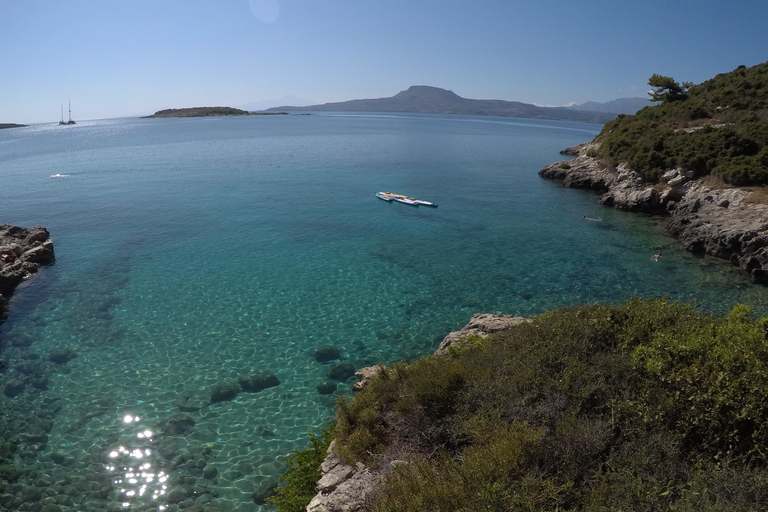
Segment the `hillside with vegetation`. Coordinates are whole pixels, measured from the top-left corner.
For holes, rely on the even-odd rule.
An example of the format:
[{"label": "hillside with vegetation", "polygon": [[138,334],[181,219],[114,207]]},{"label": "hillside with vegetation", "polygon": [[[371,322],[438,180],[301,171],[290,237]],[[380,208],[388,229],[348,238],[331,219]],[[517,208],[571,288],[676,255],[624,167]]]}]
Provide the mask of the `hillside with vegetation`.
[{"label": "hillside with vegetation", "polygon": [[660,103],[639,110],[634,116],[622,115],[606,124],[596,141],[600,143],[599,157],[610,165],[625,164],[651,182],[657,182],[665,170],[677,168],[694,173],[696,177],[712,174],[733,185],[744,186],[768,184],[768,62],[748,68],[742,65],[729,73],[721,74],[698,85],[680,84],[669,77],[654,75],[648,83],[655,88],[652,100]]},{"label": "hillside with vegetation", "polygon": [[304,112],[321,111],[366,112],[393,112],[470,115],[512,117],[536,119],[565,120],[579,122],[603,123],[615,118],[616,113],[576,110],[565,107],[542,107],[515,101],[499,100],[484,100],[463,98],[452,91],[436,87],[419,85],[410,87],[391,97],[371,99],[362,99],[300,107],[284,106],[268,109],[267,112],[282,111]]},{"label": "hillside with vegetation", "polygon": [[194,107],[192,108],[170,109],[161,110],[152,115],[145,117],[148,118],[186,117],[243,116],[252,115],[247,111],[229,107]]},{"label": "hillside with vegetation", "polygon": [[281,510],[302,511],[313,494],[328,441],[335,437],[334,451],[350,462],[389,470],[365,510],[383,512],[484,510],[489,511],[658,511],[752,511],[768,504],[768,318],[753,320],[749,308],[737,306],[725,317],[701,313],[694,306],[661,300],[634,299],[618,305],[589,305],[555,310],[487,338],[471,337],[444,355],[426,357],[411,363],[398,363],[382,371],[352,398],[338,401],[337,426],[322,440],[312,436],[313,447],[292,457],[278,494],[270,499]]}]

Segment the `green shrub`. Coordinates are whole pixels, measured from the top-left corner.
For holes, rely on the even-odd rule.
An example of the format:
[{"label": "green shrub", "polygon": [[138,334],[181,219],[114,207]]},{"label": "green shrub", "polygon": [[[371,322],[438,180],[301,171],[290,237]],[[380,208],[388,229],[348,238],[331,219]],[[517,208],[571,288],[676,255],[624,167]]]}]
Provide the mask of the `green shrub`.
[{"label": "green shrub", "polygon": [[617,305],[594,304],[551,311],[511,329],[465,345],[444,355],[391,366],[352,399],[339,401],[336,451],[347,458],[377,465],[393,460],[402,460],[384,482],[370,509],[378,511],[442,510],[714,510],[734,502],[734,510],[748,510],[749,499],[761,504],[768,495],[768,473],[765,447],[768,441],[768,318],[752,321],[750,308],[736,306],[728,316],[701,314],[693,304],[672,303],[665,299],[633,299]]},{"label": "green shrub", "polygon": [[311,446],[303,451],[294,450],[294,454],[287,458],[285,462],[288,467],[287,471],[279,479],[281,485],[274,489],[276,494],[265,500],[273,505],[282,512],[303,512],[316,493],[316,484],[322,474],[321,465],[327,453],[327,449],[334,437],[332,424],[328,430],[321,429],[322,440],[310,430],[309,434]]}]

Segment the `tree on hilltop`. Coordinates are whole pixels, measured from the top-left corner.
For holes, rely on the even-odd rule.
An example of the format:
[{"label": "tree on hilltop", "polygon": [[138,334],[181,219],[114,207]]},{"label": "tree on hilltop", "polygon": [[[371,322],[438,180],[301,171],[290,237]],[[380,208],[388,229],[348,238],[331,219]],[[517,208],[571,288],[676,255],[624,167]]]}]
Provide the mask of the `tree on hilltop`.
[{"label": "tree on hilltop", "polygon": [[686,91],[693,85],[691,81],[680,84],[671,77],[662,76],[654,73],[647,83],[655,89],[648,93],[651,97],[651,101],[656,102],[660,101],[668,102],[687,99]]}]

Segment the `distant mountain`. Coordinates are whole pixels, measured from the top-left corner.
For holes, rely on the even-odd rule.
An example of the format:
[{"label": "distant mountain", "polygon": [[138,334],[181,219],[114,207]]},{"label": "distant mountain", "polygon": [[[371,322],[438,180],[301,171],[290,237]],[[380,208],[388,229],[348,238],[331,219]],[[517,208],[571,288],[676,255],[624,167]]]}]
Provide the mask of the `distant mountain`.
[{"label": "distant mountain", "polygon": [[535,105],[512,101],[498,100],[479,100],[462,98],[452,91],[430,86],[412,86],[392,97],[375,99],[363,99],[309,106],[283,106],[271,108],[265,111],[287,111],[291,112],[312,111],[397,112],[480,115],[576,121],[581,122],[604,123],[615,118],[613,114],[602,112],[588,112],[561,107],[540,107]]},{"label": "distant mountain", "polygon": [[601,112],[615,114],[628,114],[633,115],[639,110],[645,107],[653,105],[648,98],[638,97],[622,98],[603,103],[593,102],[588,102],[581,104],[570,106],[566,108],[577,110],[595,112]]},{"label": "distant mountain", "polygon": [[306,106],[311,105],[315,102],[309,100],[300,98],[293,95],[287,95],[289,96],[284,96],[278,99],[257,101],[236,106],[238,108],[250,111],[256,111],[265,110],[280,105],[285,105]]}]

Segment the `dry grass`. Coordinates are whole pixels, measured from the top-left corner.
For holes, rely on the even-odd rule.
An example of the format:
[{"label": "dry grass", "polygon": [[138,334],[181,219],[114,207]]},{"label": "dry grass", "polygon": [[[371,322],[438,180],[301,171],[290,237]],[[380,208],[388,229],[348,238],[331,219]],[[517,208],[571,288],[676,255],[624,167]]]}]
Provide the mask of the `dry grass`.
[{"label": "dry grass", "polygon": [[711,189],[716,190],[728,189],[733,188],[733,185],[727,183],[723,180],[721,176],[712,174],[708,174],[700,179],[701,183],[705,186]]},{"label": "dry grass", "polygon": [[745,199],[745,202],[749,204],[759,204],[768,205],[768,187],[751,187],[746,190],[749,190],[749,193]]}]

